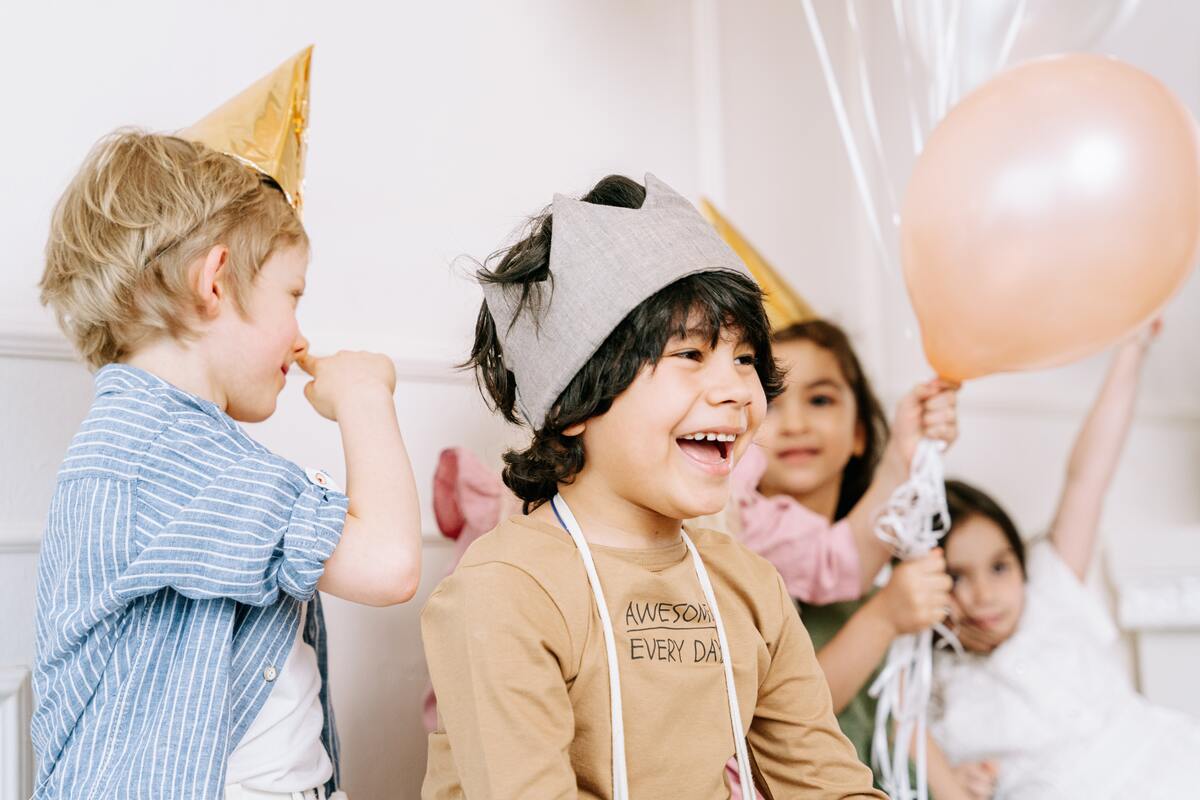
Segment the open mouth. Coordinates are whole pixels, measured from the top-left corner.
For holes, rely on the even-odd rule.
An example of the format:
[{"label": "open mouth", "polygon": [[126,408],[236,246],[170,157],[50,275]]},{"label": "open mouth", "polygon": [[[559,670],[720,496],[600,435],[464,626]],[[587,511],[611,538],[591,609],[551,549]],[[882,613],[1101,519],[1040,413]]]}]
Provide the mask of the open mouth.
[{"label": "open mouth", "polygon": [[709,432],[699,432],[676,438],[677,444],[684,454],[701,466],[709,470],[722,471],[728,470],[733,447],[738,435],[731,433]]}]

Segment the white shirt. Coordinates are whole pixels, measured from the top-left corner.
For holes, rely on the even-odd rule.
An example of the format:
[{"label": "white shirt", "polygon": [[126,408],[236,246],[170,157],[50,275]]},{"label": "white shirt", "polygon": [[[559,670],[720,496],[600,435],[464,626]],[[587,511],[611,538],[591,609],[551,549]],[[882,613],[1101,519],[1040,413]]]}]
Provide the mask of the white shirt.
[{"label": "white shirt", "polygon": [[990,759],[999,762],[996,800],[1137,798],[1141,799],[1200,797],[1195,769],[1200,753],[1200,721],[1170,710],[1153,707],[1137,694],[1121,667],[1117,629],[1095,596],[1091,595],[1047,541],[1030,547],[1024,609],[1016,631],[990,655],[939,653],[935,664],[933,701],[930,709],[933,734],[953,764]]},{"label": "white shirt", "polygon": [[332,764],[321,740],[324,718],[319,696],[321,680],[314,649],[302,639],[308,607],[305,603],[294,644],[261,711],[229,758],[226,785],[240,784],[246,788],[282,793],[307,790],[324,784],[332,777]]}]

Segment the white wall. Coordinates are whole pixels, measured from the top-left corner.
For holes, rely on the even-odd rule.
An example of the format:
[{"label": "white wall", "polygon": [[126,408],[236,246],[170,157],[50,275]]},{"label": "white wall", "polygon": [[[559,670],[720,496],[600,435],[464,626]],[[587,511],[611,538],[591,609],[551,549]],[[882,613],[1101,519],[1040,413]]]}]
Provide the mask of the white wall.
[{"label": "white wall", "polygon": [[[84,368],[62,358],[63,349],[35,298],[49,208],[93,140],[113,127],[133,123],[156,129],[182,128],[307,42],[315,42],[306,220],[315,252],[301,318],[316,347],[370,346],[395,356],[402,375],[396,404],[424,493],[441,446],[466,443],[495,460],[507,431],[487,415],[470,383],[447,366],[464,353],[480,295],[451,262],[460,254],[483,256],[556,191],[580,192],[603,173],[653,171],[687,194],[708,193],[818,308],[851,328],[883,394],[893,397],[924,374],[901,288],[871,261],[849,173],[799,5],[791,0],[524,1],[427,3],[212,2],[198,12],[178,4],[126,1],[99,5],[76,2],[8,7],[0,33],[3,117],[0,140],[0,242],[5,243],[5,269],[0,272],[0,543],[0,668],[32,661],[33,583],[37,544],[58,461],[91,396]],[[425,677],[416,625],[420,603],[441,575],[450,549],[431,535],[421,595],[405,607],[375,611],[330,601],[333,685],[344,743],[346,786],[359,797],[415,797],[425,759],[417,706]],[[994,490],[1030,532],[1048,521],[1070,439],[1100,377],[1101,361],[1036,375],[989,378],[968,386],[963,395],[963,435],[950,460],[951,469]],[[1169,312],[1167,329],[1148,369],[1140,419],[1108,507],[1105,527],[1116,536],[1141,537],[1160,524],[1200,520],[1199,290],[1194,279]],[[1112,45],[1115,53],[1158,74],[1196,110],[1200,105],[1200,57],[1191,40],[1200,7],[1148,0]],[[288,385],[277,416],[255,430],[265,443],[301,463],[342,471],[335,429],[306,409],[296,380]],[[846,58],[844,25],[833,23],[841,1],[818,0],[834,60]]]},{"label": "white wall", "polygon": [[[91,397],[90,379],[83,367],[62,358],[62,346],[35,298],[50,208],[94,139],[116,126],[135,124],[158,130],[183,128],[308,42],[315,42],[305,220],[315,252],[300,318],[316,350],[351,345],[383,350],[398,360],[397,408],[426,502],[435,459],[441,447],[465,443],[496,461],[507,431],[487,414],[471,382],[449,369],[467,350],[480,297],[456,256],[486,256],[528,215],[549,202],[554,192],[581,192],[608,172],[654,173],[689,195],[698,185],[691,9],[684,0],[654,2],[564,0],[424,3],[216,2],[195,6],[126,0],[101,6],[82,2],[13,5],[0,26],[0,75],[5,75],[0,148],[0,241],[5,243],[5,269],[0,272],[0,508],[0,667],[32,663],[33,588],[37,543],[59,460]],[[418,599],[400,608],[375,611],[329,600],[332,683],[343,741],[346,787],[356,797],[416,797],[425,761],[418,705],[426,680],[417,626],[419,605],[443,573],[450,548],[436,536],[428,506],[425,575]],[[275,417],[254,431],[266,444],[301,463],[343,472],[335,428],[305,407],[298,378],[290,382]]]}]

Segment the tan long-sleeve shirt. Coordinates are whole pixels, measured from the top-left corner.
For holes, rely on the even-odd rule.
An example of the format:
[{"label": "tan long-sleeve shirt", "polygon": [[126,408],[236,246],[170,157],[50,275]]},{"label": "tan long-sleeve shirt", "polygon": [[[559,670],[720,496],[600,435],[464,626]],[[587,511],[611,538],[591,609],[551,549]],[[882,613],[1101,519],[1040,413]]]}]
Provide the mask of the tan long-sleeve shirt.
[{"label": "tan long-sleeve shirt", "polygon": [[[611,797],[611,738],[608,669],[600,624],[580,555],[563,530],[529,517],[513,517],[473,544],[454,573],[434,591],[422,613],[422,636],[439,707],[440,728],[431,735],[423,798],[489,800]],[[630,793],[637,799],[729,799],[723,771],[734,750],[720,650],[712,617],[683,541],[662,548],[634,550],[591,547],[613,621],[621,679]],[[722,533],[688,530],[710,574],[728,637],[744,730],[759,767],[775,798],[883,798],[835,721],[828,689],[809,639],[774,567]]]}]

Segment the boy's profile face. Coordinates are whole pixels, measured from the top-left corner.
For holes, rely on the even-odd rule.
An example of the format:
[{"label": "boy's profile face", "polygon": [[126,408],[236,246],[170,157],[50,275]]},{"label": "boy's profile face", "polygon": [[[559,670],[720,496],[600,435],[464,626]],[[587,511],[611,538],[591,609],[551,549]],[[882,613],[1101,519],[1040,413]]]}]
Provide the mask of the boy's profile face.
[{"label": "boy's profile face", "polygon": [[732,466],[750,443],[766,411],[766,397],[755,367],[756,355],[751,345],[741,340],[736,330],[724,329],[715,346],[699,331],[669,340],[657,365],[646,364],[630,386],[614,400],[609,411],[588,421],[582,434],[587,461],[578,479],[604,482],[611,493],[673,521],[717,513],[728,503]]},{"label": "boy's profile face", "polygon": [[307,349],[308,343],[301,333],[296,316],[297,304],[304,291],[309,252],[303,247],[289,247],[274,252],[260,269],[245,301],[246,316],[240,315],[230,299],[223,300],[221,310],[208,330],[208,351],[213,372],[220,384],[227,401],[226,413],[238,421],[255,422],[266,419],[274,412],[278,395],[284,387],[287,374],[296,358]]}]

